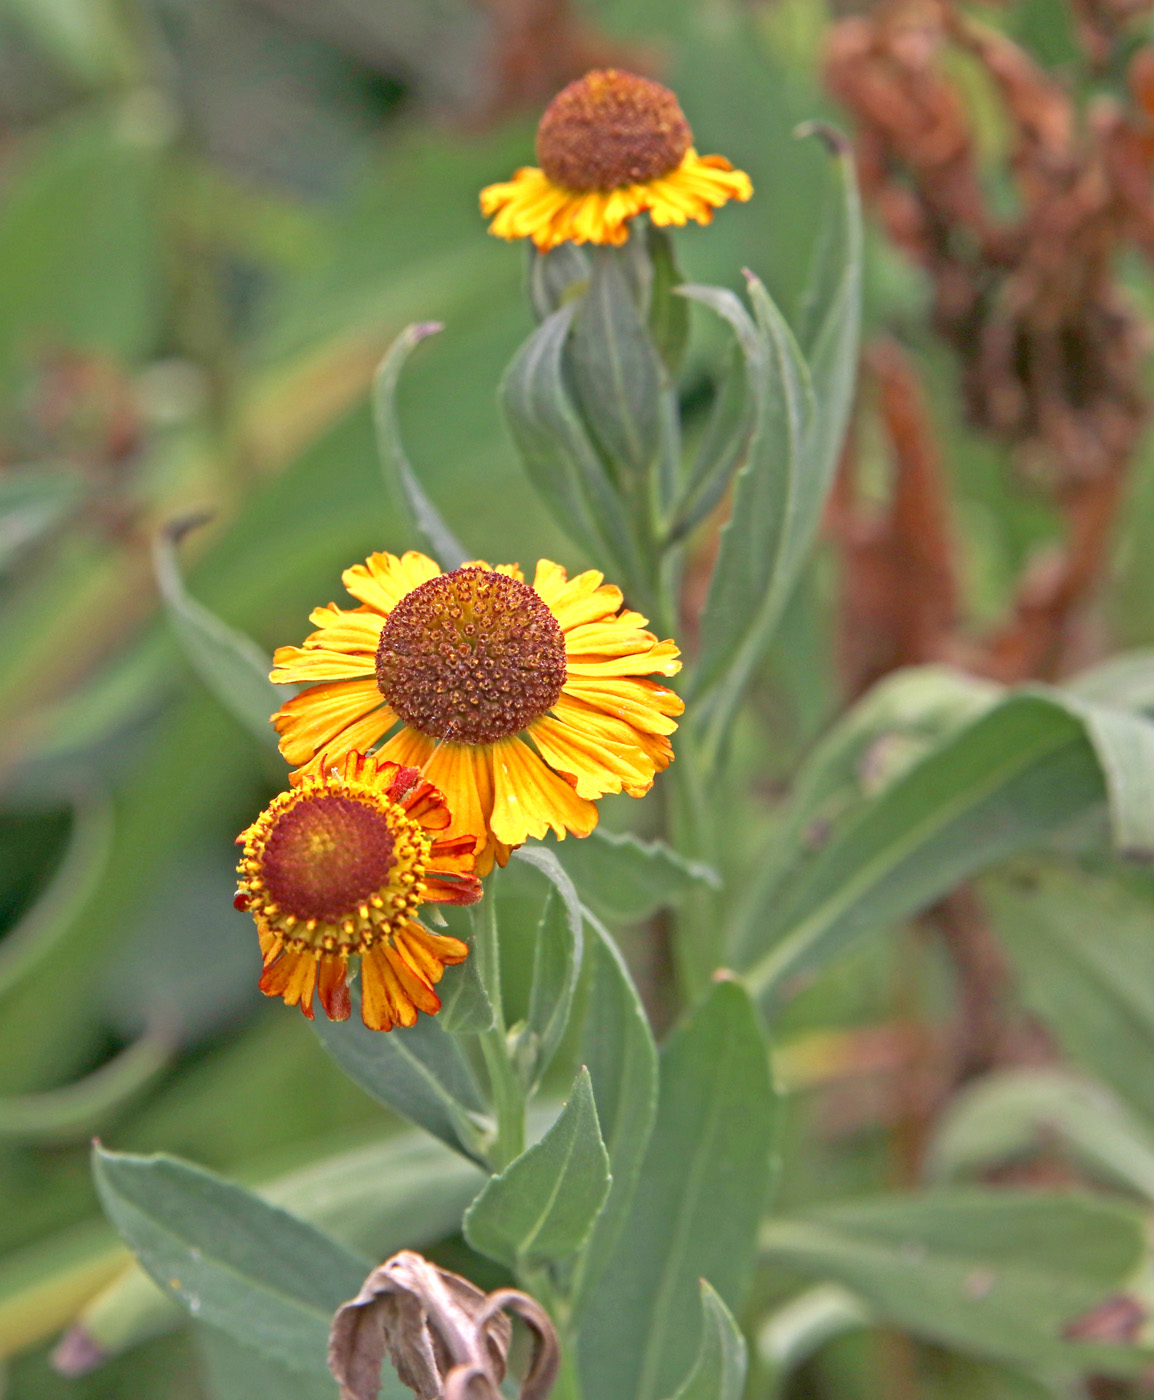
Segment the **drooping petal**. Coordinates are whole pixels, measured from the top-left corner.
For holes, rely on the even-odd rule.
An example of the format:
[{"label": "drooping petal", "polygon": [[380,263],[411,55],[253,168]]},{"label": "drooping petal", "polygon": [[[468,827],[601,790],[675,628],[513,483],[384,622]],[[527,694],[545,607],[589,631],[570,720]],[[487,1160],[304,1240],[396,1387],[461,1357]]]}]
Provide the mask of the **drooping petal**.
[{"label": "drooping petal", "polygon": [[[405,994],[415,1009],[413,1017],[415,1022],[417,1010],[429,1015],[435,1015],[441,1006],[440,1000],[427,980],[409,964],[394,943],[386,942],[380,946]],[[437,964],[442,974],[444,965]]]},{"label": "drooping petal", "polygon": [[405,993],[386,955],[384,942],[373,945],[361,958],[362,1018],[366,1026],[373,1030],[388,1031],[397,1025],[412,1025],[416,1019],[416,1009]]},{"label": "drooping petal", "polygon": [[304,1015],[310,1020],[314,1019],[312,1001],[317,979],[317,955],[309,949],[299,951],[291,948],[286,950],[281,958],[264,970],[260,980],[260,990],[268,996],[279,996],[290,1006],[299,1004]]},{"label": "drooping petal", "polygon": [[579,836],[587,836],[597,824],[597,809],[593,803],[583,798],[520,739],[513,737],[498,742],[492,749],[494,788],[491,830],[498,840],[510,846],[520,845],[529,837],[542,838],[550,828],[562,839],[567,831]]},{"label": "drooping petal", "polygon": [[468,955],[468,945],[450,936],[434,934],[415,921],[411,921],[397,932],[395,939],[396,946],[415,973],[432,986],[440,981],[446,965],[455,965],[465,961]]},{"label": "drooping petal", "polygon": [[348,1019],[351,1013],[351,1000],[346,978],[347,956],[333,952],[322,955],[319,968],[318,993],[322,1005],[330,1020],[341,1021]]}]

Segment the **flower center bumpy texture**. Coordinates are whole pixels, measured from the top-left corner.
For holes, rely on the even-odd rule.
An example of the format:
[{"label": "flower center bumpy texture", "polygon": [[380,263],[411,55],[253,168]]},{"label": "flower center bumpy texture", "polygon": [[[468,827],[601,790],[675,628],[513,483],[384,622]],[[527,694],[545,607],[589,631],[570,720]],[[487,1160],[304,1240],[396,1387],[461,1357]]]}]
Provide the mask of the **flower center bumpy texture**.
[{"label": "flower center bumpy texture", "polygon": [[536,148],[540,167],[554,184],[575,191],[609,190],[658,178],[676,169],[692,145],[692,132],[673,93],[658,83],[618,70],[597,70],[566,86],[549,104],[538,128]]},{"label": "flower center bumpy texture", "polygon": [[261,871],[267,893],[279,910],[303,920],[339,921],[385,886],[396,859],[394,833],[385,814],[350,797],[332,794],[313,798],[290,808],[276,819],[264,848]]},{"label": "flower center bumpy texture", "polygon": [[504,574],[468,566],[431,579],[405,596],[391,613],[381,634],[376,661],[377,682],[383,696],[406,724],[432,738],[471,744],[490,744],[515,734],[545,714],[558,700],[567,676],[564,634],[552,613],[533,588]]}]

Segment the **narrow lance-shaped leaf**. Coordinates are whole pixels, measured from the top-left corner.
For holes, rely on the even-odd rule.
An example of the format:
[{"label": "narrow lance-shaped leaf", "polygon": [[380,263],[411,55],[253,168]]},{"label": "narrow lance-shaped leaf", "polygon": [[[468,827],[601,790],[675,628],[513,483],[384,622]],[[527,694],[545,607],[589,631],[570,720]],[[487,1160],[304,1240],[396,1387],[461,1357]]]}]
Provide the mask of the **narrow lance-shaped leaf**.
[{"label": "narrow lance-shaped leaf", "polygon": [[610,1188],[609,1159],[600,1132],[588,1069],[581,1069],[562,1112],[544,1137],[514,1160],[501,1174],[491,1178],[464,1216],[465,1237],[474,1248],[511,1267],[564,1260],[576,1252],[587,1239]]},{"label": "narrow lance-shaped leaf", "polygon": [[570,357],[578,404],[593,439],[598,443],[619,483],[640,479],[656,455],[663,370],[640,315],[621,264],[627,254],[612,247],[598,247],[592,252],[592,273],[575,318]]},{"label": "narrow lance-shaped leaf", "polygon": [[657,1053],[646,1013],[618,948],[602,925],[586,909],[585,917],[592,935],[590,951],[595,971],[590,983],[580,1053],[589,1071],[602,1135],[608,1151],[612,1178],[610,1193],[576,1265],[570,1293],[574,1315],[579,1315],[614,1254],[637,1188],[656,1112],[658,1085]]},{"label": "narrow lance-shaped leaf", "polygon": [[[789,478],[785,517],[773,537],[774,564],[772,582],[722,678],[702,677],[717,688],[707,697],[701,723],[707,733],[707,751],[718,755],[726,745],[729,727],[752,673],[760,663],[811,550],[833,479],[854,395],[860,325],[862,246],[860,206],[848,143],[832,128],[817,125],[800,129],[799,134],[819,134],[834,154],[835,190],[831,217],[823,222],[823,232],[802,313],[797,354],[807,368],[806,379],[813,396],[814,412],[809,416],[799,458],[777,469]],[[763,288],[754,278],[750,288],[759,324],[764,330],[779,316]],[[735,514],[741,501],[735,490]]]},{"label": "narrow lance-shaped leaf", "polygon": [[563,365],[565,347],[577,309],[577,301],[570,301],[544,320],[514,358],[502,382],[501,395],[511,432],[530,478],[552,514],[571,539],[601,565],[614,572],[633,597],[641,598],[647,590],[637,546],[632,536],[625,507],[616,492],[569,396]]},{"label": "narrow lance-shaped leaf", "polygon": [[[425,1133],[412,1130],[311,1163],[256,1187],[258,1195],[328,1234],[339,1243],[371,1259],[384,1258],[400,1248],[429,1246],[458,1227],[462,1213],[484,1180],[480,1170]],[[132,1264],[87,1303],[56,1350],[70,1374],[80,1374],[183,1321],[184,1310],[137,1265]]]},{"label": "narrow lance-shaped leaf", "polygon": [[590,265],[588,256],[584,249],[572,243],[564,243],[546,253],[539,252],[530,240],[527,244],[529,262],[527,280],[531,305],[538,322],[542,321],[584,290],[590,275]]},{"label": "narrow lance-shaped leaf", "polygon": [[516,852],[516,858],[541,873],[550,885],[535,941],[533,971],[527,1020],[522,1036],[522,1059],[527,1089],[533,1090],[550,1064],[568,1024],[580,976],[584,947],[582,910],[574,884],[552,850],[527,845]]},{"label": "narrow lance-shaped leaf", "polygon": [[575,880],[589,902],[602,917],[635,923],[666,907],[677,904],[694,889],[718,890],[721,882],[716,870],[700,861],[691,861],[661,840],[645,841],[630,833],[608,831],[599,825],[586,840],[567,842],[557,848],[556,857]]},{"label": "narrow lance-shaped leaf", "polygon": [[321,1375],[327,1374],[326,1352],[331,1314],[360,1287],[364,1264],[314,1228],[215,1175],[174,1159],[110,1153],[97,1147],[93,1166],[97,1188],[110,1220],[158,1284],[193,1314],[290,1369]]},{"label": "narrow lance-shaped leaf", "polygon": [[745,359],[747,390],[753,412],[750,443],[735,482],[732,512],[720,535],[717,559],[701,617],[702,650],[690,683],[690,694],[699,697],[720,683],[742,647],[748,644],[767,609],[781,610],[786,599],[781,567],[801,495],[810,488],[806,444],[814,409],[808,371],[787,325],[756,279],[748,275],[757,318],[754,322],[733,294],[706,287],[687,287],[684,294],[710,306],[732,324]]},{"label": "narrow lance-shaped leaf", "polygon": [[268,679],[271,661],[251,639],[229,626],[187,592],[176,561],[175,546],[188,531],[204,523],[207,517],[201,514],[175,522],[155,537],[153,549],[154,571],[171,626],[185,656],[202,681],[245,728],[271,750],[277,750],[278,738],[268,720],[293,691],[293,687],[275,686]]},{"label": "narrow lance-shaped leaf", "polygon": [[1105,703],[1085,700],[1055,688],[1047,692],[1083,721],[1088,737],[1096,752],[1106,785],[1114,844],[1120,855],[1149,859],[1154,857],[1154,722],[1145,717]]},{"label": "narrow lance-shaped leaf", "polygon": [[683,280],[677,264],[672,240],[668,230],[650,224],[647,230],[647,246],[652,272],[648,326],[650,336],[670,377],[676,377],[681,367],[689,337],[689,309],[684,299],[675,293]]},{"label": "narrow lance-shaped leaf", "polygon": [[437,1018],[422,1016],[414,1026],[383,1033],[366,1028],[360,1021],[355,993],[353,1015],[340,1024],[323,1018],[313,1026],[321,1043],[344,1072],[371,1096],[472,1159],[482,1161],[481,1132],[473,1118],[485,1107],[475,1075],[456,1038],[444,1030]]},{"label": "narrow lance-shaped leaf", "polygon": [[740,348],[733,346],[719,380],[709,419],[697,448],[692,467],[680,492],[667,537],[669,544],[681,540],[708,516],[721,501],[735,472],[747,457],[754,424],[753,410],[746,384],[746,370]]},{"label": "narrow lance-shaped leaf", "polygon": [[413,470],[404,447],[397,416],[396,395],[400,375],[411,353],[420,342],[443,328],[438,322],[423,322],[408,326],[395,340],[376,371],[373,394],[373,410],[378,450],[385,481],[391,497],[409,532],[418,538],[445,570],[455,569],[470,557],[457,540],[423,490]]},{"label": "narrow lance-shaped leaf", "polygon": [[752,1267],[755,1232],[772,1182],[775,1109],[767,1049],[759,1020],[744,990],[733,982],[719,982],[662,1049],[659,1109],[632,1208],[588,1303],[579,1333],[579,1366],[584,1392],[601,1400],[658,1400],[674,1392],[693,1365],[699,1328],[698,1278],[707,1277],[730,1309],[739,1307]]},{"label": "narrow lance-shaped leaf", "polygon": [[989,1074],[954,1099],[935,1135],[927,1164],[931,1178],[943,1182],[1020,1160],[1057,1141],[1094,1174],[1154,1201],[1154,1131],[1099,1083],[1066,1070],[1030,1069]]},{"label": "narrow lance-shaped leaf", "polygon": [[746,1343],[729,1309],[707,1281],[702,1278],[700,1285],[702,1323],[700,1348],[692,1370],[678,1389],[672,1400],[740,1400],[744,1390],[747,1365]]},{"label": "narrow lance-shaped leaf", "polygon": [[1042,695],[1025,693],[1007,698],[935,750],[885,790],[819,852],[782,897],[761,910],[759,956],[743,979],[766,1006],[773,1005],[793,978],[825,965],[859,935],[914,913],[973,872],[1028,846],[1040,844],[1104,799],[1101,771],[1080,722]]},{"label": "narrow lance-shaped leaf", "polygon": [[906,752],[924,756],[997,702],[1004,694],[1002,687],[945,667],[925,666],[895,672],[871,688],[823,737],[798,773],[782,818],[757,864],[759,870],[730,939],[733,964],[743,966],[764,949],[766,913],[782,901],[782,889],[815,858],[839,824],[853,819],[860,807],[879,798],[879,789],[869,779],[870,758],[880,746],[898,742]]},{"label": "narrow lance-shaped leaf", "polygon": [[1092,1320],[1100,1308],[1131,1302],[1139,1318],[1145,1310],[1132,1284],[1148,1258],[1143,1211],[1127,1205],[1074,1193],[1049,1194],[975,1188],[838,1203],[766,1222],[761,1231],[762,1252],[769,1261],[839,1282],[863,1298],[877,1314],[916,1335],[979,1356],[1054,1370],[1128,1372],[1147,1364],[1148,1350],[1096,1341]]}]

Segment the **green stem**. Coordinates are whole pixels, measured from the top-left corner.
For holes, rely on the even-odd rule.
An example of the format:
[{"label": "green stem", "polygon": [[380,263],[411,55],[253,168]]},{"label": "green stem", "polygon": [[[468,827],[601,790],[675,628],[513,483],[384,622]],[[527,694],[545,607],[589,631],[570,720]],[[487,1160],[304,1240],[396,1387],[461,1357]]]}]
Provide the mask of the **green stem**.
[{"label": "green stem", "polygon": [[474,912],[475,947],[478,973],[493,1009],[494,1021],[490,1029],[480,1034],[479,1041],[489,1079],[496,1121],[496,1135],[490,1155],[490,1167],[498,1173],[525,1150],[525,1098],[523,1088],[509,1055],[501,988],[499,935],[496,906],[496,870],[488,880],[485,896]]}]

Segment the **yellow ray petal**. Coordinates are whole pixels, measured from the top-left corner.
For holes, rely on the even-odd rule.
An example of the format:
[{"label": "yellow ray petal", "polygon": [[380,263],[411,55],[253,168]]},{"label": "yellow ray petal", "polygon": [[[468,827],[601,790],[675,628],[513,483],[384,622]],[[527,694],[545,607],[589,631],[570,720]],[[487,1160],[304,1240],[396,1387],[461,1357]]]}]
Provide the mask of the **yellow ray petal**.
[{"label": "yellow ray petal", "polygon": [[643,749],[628,735],[625,742],[594,732],[591,727],[570,725],[557,718],[547,716],[534,722],[527,731],[546,763],[573,783],[578,797],[595,800],[610,792],[617,793],[627,784],[637,786],[652,781],[653,769]]},{"label": "yellow ray petal", "polygon": [[382,704],[378,709],[372,711],[361,719],[351,724],[318,750],[314,756],[290,775],[293,785],[299,784],[306,776],[318,776],[334,766],[350,752],[355,750],[361,752],[371,748],[396,721],[397,717],[390,708]]},{"label": "yellow ray petal", "polygon": [[624,677],[597,678],[570,676],[565,684],[562,696],[553,708],[557,714],[564,714],[567,696],[583,705],[618,719],[645,732],[667,734],[674,732],[677,726],[676,719],[684,710],[684,702],[674,691],[648,679]]},{"label": "yellow ray petal", "polygon": [[310,620],[318,629],[305,640],[304,649],[309,650],[318,648],[345,653],[355,653],[375,658],[383,622],[382,616],[375,612],[343,610],[331,603],[325,607],[316,609],[310,614]]},{"label": "yellow ray petal", "polygon": [[355,565],[344,571],[342,581],[350,594],[386,617],[405,595],[442,572],[435,561],[416,551],[408,551],[400,558],[389,553],[376,553],[370,556],[363,565]]},{"label": "yellow ray petal", "polygon": [[308,683],[344,680],[375,675],[375,655],[371,653],[352,655],[320,648],[306,648],[291,646],[276,648],[270,679],[275,683]]},{"label": "yellow ray petal", "polygon": [[512,846],[520,845],[530,836],[542,838],[550,826],[561,839],[568,830],[579,836],[587,836],[597,824],[597,809],[593,803],[583,798],[520,739],[513,737],[498,742],[492,749],[494,789],[491,829],[498,840]]},{"label": "yellow ray petal", "polygon": [[[297,765],[307,762],[319,750],[335,739],[346,729],[367,714],[378,709],[387,710],[375,680],[351,680],[313,686],[286,702],[271,719],[279,735],[281,752],[289,763]],[[378,738],[395,720],[391,710],[382,716]]]}]

